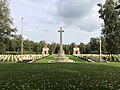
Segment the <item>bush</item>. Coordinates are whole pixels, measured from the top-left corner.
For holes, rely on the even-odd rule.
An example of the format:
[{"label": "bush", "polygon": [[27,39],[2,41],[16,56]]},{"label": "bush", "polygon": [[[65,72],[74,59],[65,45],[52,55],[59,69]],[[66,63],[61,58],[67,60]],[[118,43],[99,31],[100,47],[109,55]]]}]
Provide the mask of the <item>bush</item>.
[{"label": "bush", "polygon": [[0,54],[5,54],[5,45],[2,43],[0,43]]},{"label": "bush", "polygon": [[49,55],[52,55],[52,50],[49,50]]}]

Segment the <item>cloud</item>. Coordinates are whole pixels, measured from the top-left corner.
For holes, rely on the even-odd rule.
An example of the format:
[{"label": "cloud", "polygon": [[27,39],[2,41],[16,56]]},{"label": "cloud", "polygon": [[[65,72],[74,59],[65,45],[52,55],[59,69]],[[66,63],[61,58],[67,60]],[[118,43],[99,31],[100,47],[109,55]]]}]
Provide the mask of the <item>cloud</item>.
[{"label": "cloud", "polygon": [[70,25],[78,27],[81,29],[79,30],[84,30],[88,32],[90,32],[94,31],[98,29],[99,20],[98,17],[98,13],[97,13],[99,9],[97,5],[98,1],[96,0],[83,0],[85,1],[81,0],[59,0],[56,5],[57,11],[57,20],[58,20],[64,23],[65,25],[70,26],[72,26]]},{"label": "cloud", "polygon": [[[90,37],[94,35],[94,36],[98,36],[99,33],[97,31],[99,28],[99,20],[97,11],[99,9],[97,5],[98,1],[101,2],[106,1],[104,0],[50,0],[9,0],[10,4],[11,14],[14,20],[14,25],[17,26],[18,32],[19,33],[21,33],[21,19],[23,16],[24,20],[24,36],[25,36],[30,39],[36,41],[44,40],[48,42],[59,42],[59,33],[57,32],[60,26],[64,26],[65,33],[65,37],[63,34],[65,40],[63,41],[66,43],[74,42],[78,42],[79,43],[80,41],[84,42],[88,42]],[[72,34],[72,38],[71,36]],[[94,32],[96,33],[93,33]]]},{"label": "cloud", "polygon": [[83,0],[85,1],[79,0],[59,0],[57,3],[57,7],[58,13],[61,17],[66,18],[75,18],[82,17],[88,13],[88,11],[89,13],[92,7],[90,6],[94,5],[93,2],[95,0],[89,1],[91,0]]}]

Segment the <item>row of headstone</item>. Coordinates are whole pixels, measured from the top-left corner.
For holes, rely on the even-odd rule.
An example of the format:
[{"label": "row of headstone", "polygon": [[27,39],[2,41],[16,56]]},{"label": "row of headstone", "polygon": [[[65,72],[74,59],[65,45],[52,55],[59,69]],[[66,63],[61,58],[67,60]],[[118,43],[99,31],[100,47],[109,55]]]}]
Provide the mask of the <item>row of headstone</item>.
[{"label": "row of headstone", "polygon": [[100,54],[80,54],[80,49],[76,44],[73,49],[73,55],[90,61],[100,62],[98,61],[120,61],[120,54],[101,54],[101,60],[100,59]]},{"label": "row of headstone", "polygon": [[42,50],[42,56],[41,54],[37,55],[36,54],[24,55],[0,55],[0,61],[9,61],[16,62],[25,60],[26,61],[30,61],[28,60],[34,61],[41,58],[45,57],[49,55],[49,51],[48,53],[49,49],[47,46],[48,45],[45,45]]},{"label": "row of headstone", "polygon": [[94,62],[105,61],[120,61],[120,54],[101,54],[101,61],[100,58],[100,54],[81,54],[77,55],[73,55],[87,60],[96,61]]},{"label": "row of headstone", "polygon": [[31,55],[0,55],[0,61],[9,61],[16,62],[26,60],[27,61],[28,60],[35,61],[36,60],[44,57],[48,55],[44,55],[38,54],[40,55],[29,54]]}]

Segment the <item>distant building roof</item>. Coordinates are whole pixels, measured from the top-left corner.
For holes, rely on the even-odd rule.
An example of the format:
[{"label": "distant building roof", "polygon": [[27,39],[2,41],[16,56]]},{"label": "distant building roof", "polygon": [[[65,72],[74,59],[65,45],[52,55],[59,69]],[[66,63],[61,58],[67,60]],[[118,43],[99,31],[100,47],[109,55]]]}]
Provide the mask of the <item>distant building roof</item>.
[{"label": "distant building roof", "polygon": [[76,44],[74,47],[75,48],[79,48]]},{"label": "distant building roof", "polygon": [[46,45],[42,48],[48,48],[48,46]]}]

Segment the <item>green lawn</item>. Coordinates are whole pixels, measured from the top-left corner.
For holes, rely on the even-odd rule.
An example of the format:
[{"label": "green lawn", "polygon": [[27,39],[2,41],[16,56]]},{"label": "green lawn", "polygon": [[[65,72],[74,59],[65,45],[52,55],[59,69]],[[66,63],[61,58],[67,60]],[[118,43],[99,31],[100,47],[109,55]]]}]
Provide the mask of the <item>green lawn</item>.
[{"label": "green lawn", "polygon": [[36,61],[35,63],[48,63],[49,60],[54,60],[54,57],[56,57],[56,55],[52,55],[48,56],[44,58],[42,58]]},{"label": "green lawn", "polygon": [[30,64],[24,63],[0,63],[0,90],[119,90],[120,88],[120,63],[118,62],[112,62],[108,63],[104,62],[100,63],[93,63],[87,62],[77,57],[75,57],[71,55],[65,55],[76,62],[74,63],[46,63],[50,60],[53,60],[56,55],[51,55],[49,56],[36,61],[35,63],[28,63]]},{"label": "green lawn", "polygon": [[[48,63],[49,60],[54,60],[54,57],[57,57],[57,55],[51,55],[49,56],[36,61],[35,63]],[[68,58],[75,61],[75,63],[86,62],[86,61],[72,55],[67,55],[65,56],[70,57]]]},{"label": "green lawn", "polygon": [[120,63],[96,63],[83,62],[79,63],[33,63],[29,64],[23,63],[10,63],[8,64],[0,63],[0,90],[119,90],[120,88]]},{"label": "green lawn", "polygon": [[65,55],[70,58],[69,59],[73,60],[77,63],[86,62],[88,62],[84,60],[79,58],[72,55]]}]

